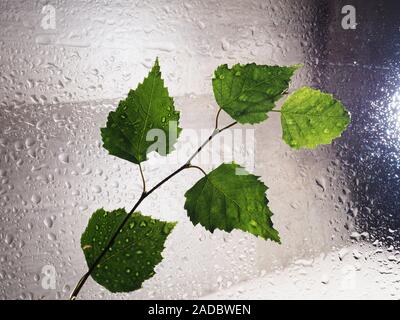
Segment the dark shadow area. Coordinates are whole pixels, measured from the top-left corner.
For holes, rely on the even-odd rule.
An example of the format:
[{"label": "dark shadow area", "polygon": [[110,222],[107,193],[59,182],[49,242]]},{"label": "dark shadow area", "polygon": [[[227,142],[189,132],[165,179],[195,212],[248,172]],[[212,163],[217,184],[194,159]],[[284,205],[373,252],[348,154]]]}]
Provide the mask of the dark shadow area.
[{"label": "dark shadow area", "polygon": [[[349,213],[355,216],[359,230],[369,232],[373,240],[378,239],[386,243],[398,242],[400,238],[399,230],[400,223],[400,99],[395,99],[400,89],[399,65],[400,53],[400,0],[360,1],[319,1],[316,6],[314,46],[307,55],[311,67],[316,70],[313,80],[318,88],[331,92],[342,101],[352,113],[352,125],[339,141],[335,144],[340,158],[349,177],[350,187],[354,196]],[[342,6],[352,4],[356,9],[356,29],[342,29],[342,18],[346,15],[341,13]]]}]

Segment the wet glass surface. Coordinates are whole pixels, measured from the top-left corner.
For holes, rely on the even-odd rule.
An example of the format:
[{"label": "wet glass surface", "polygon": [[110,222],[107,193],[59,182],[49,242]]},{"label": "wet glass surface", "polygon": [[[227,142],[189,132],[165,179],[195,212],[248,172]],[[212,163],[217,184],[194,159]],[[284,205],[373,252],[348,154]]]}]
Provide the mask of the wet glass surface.
[{"label": "wet glass surface", "polygon": [[[400,257],[398,247],[400,220],[400,81],[399,76],[400,4],[396,1],[351,1],[356,10],[357,29],[343,30],[342,23],[344,1],[179,1],[43,1],[3,0],[0,5],[0,297],[4,299],[65,299],[86,268],[79,241],[91,213],[98,208],[130,207],[140,193],[141,186],[137,168],[124,161],[111,157],[102,149],[99,128],[104,126],[107,114],[130,89],[143,79],[155,57],[159,55],[165,80],[182,114],[182,127],[196,130],[211,130],[217,109],[211,93],[212,71],[221,63],[251,62],[286,65],[304,62],[305,66],[295,78],[291,91],[305,84],[335,94],[352,113],[352,124],[342,137],[329,146],[322,146],[312,151],[293,151],[282,142],[279,118],[272,115],[268,121],[254,128],[245,127],[254,137],[254,145],[247,146],[247,156],[254,154],[254,161],[248,164],[269,187],[268,195],[275,222],[284,243],[280,246],[238,231],[229,234],[222,232],[211,234],[198,226],[194,228],[183,209],[185,192],[202,174],[189,171],[151,197],[140,209],[157,218],[180,221],[168,243],[165,259],[157,268],[157,276],[146,282],[143,289],[131,294],[113,295],[90,280],[82,292],[82,298],[133,299],[156,298],[297,298],[306,297],[355,298],[398,298],[400,294],[398,282]],[[156,157],[143,166],[150,185],[177,168],[174,161],[160,167]],[[44,284],[46,266],[53,267],[57,275],[56,288],[47,288]],[[198,145],[191,137],[182,136],[178,145],[189,153]],[[52,10],[48,3],[54,7],[56,25],[53,29],[43,18]],[[208,170],[217,164],[199,162]],[[241,146],[234,146],[234,155],[241,154]],[[218,148],[209,154],[222,152]]]},{"label": "wet glass surface", "polygon": [[351,188],[358,211],[357,224],[383,240],[399,239],[399,232],[390,230],[398,230],[400,223],[400,122],[399,89],[399,46],[400,34],[396,16],[400,9],[399,3],[395,1],[353,2],[357,8],[358,24],[356,30],[341,30],[335,27],[341,19],[333,13],[338,12],[341,7],[340,3],[326,5],[318,8],[318,26],[325,31],[315,34],[315,43],[318,53],[310,53],[311,60],[318,61],[318,73],[314,79],[321,87],[340,96],[352,112],[352,130],[342,141],[346,149],[340,154],[346,165],[346,169],[352,178]]}]

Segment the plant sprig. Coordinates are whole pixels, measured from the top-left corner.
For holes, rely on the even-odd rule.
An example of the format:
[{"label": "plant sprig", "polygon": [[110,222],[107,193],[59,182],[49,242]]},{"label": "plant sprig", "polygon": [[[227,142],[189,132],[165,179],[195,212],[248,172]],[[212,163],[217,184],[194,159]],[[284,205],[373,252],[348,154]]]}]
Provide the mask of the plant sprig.
[{"label": "plant sprig", "polygon": [[216,128],[210,136],[188,160],[187,162],[165,178],[158,183],[152,188],[148,191],[146,191],[146,188],[144,175],[140,165],[139,166],[141,174],[143,186],[143,191],[140,197],[131,210],[125,217],[114,232],[111,238],[107,243],[105,247],[91,265],[88,270],[79,281],[71,295],[70,299],[75,300],[83,286],[89,277],[90,276],[111,247],[112,247],[116,239],[124,227],[135,212],[139,206],[146,198],[176,175],[186,169],[195,168],[199,169],[206,175],[207,175],[205,171],[201,168],[197,166],[192,165],[191,162],[202,150],[211,140],[219,134],[228,129],[236,124],[235,122],[221,129]]},{"label": "plant sprig", "polygon": [[[74,300],[90,276],[97,282],[112,292],[129,292],[141,288],[143,282],[155,274],[154,268],[161,262],[166,239],[173,229],[176,223],[157,220],[137,212],[138,207],[148,196],[185,169],[199,169],[204,175],[186,194],[185,208],[193,225],[200,224],[212,233],[217,228],[228,232],[237,229],[280,243],[279,233],[274,229],[266,195],[267,188],[261,180],[235,163],[221,165],[210,173],[192,164],[193,160],[213,138],[237,124],[254,124],[267,120],[269,111],[280,112],[284,141],[292,148],[314,148],[318,145],[329,143],[343,132],[350,122],[350,116],[342,104],[331,95],[306,87],[297,90],[287,99],[280,110],[274,109],[277,101],[287,93],[290,80],[294,73],[301,65],[286,67],[250,64],[244,65],[237,64],[230,68],[224,64],[216,69],[213,84],[214,95],[220,108],[216,114],[214,131],[183,165],[148,190],[141,163],[147,160],[147,154],[153,151],[165,156],[171,152],[180,133],[179,122],[180,115],[162,80],[158,58],[149,74],[137,88],[130,91],[127,98],[119,103],[118,108],[109,114],[106,127],[101,129],[104,146],[110,154],[138,165],[143,187],[142,193],[130,212],[120,209],[110,212],[100,209],[93,214],[81,239],[81,246],[88,264],[88,270],[79,281],[69,298]],[[219,129],[219,118],[223,110],[235,121]]]}]

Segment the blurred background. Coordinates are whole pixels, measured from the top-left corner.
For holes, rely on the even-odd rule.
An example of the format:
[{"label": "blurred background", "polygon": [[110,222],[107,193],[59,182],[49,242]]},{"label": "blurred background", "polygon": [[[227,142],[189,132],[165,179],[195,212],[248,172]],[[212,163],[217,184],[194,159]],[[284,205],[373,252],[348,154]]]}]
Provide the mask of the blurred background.
[{"label": "blurred background", "polygon": [[[210,233],[190,223],[183,208],[184,194],[201,176],[197,171],[184,172],[149,198],[139,209],[144,213],[160,219],[180,221],[167,243],[164,261],[157,267],[157,275],[145,283],[143,289],[130,294],[110,294],[90,279],[80,295],[86,299],[178,299],[201,298],[399,298],[400,255],[397,250],[400,222],[400,102],[399,56],[400,52],[400,3],[394,0],[356,1],[211,0],[193,1],[171,0],[48,0],[0,0],[0,299],[66,299],[87,267],[80,246],[80,237],[92,212],[98,208],[130,208],[142,190],[137,166],[108,155],[102,146],[99,128],[105,125],[107,115],[130,90],[143,80],[158,55],[165,81],[181,115],[183,129],[212,130],[217,109],[212,93],[211,81],[214,69],[221,64],[250,63],[288,65],[302,63],[306,66],[296,74],[290,92],[305,84],[333,93],[352,113],[352,124],[344,134],[331,145],[311,150],[294,151],[282,142],[279,118],[275,115],[259,126],[234,129],[254,137],[254,142],[244,147],[228,133],[225,144],[266,182],[274,223],[282,238],[281,246],[238,231]],[[143,166],[149,185],[155,184],[179,165],[172,160],[163,164],[155,157]],[[184,131],[178,145],[190,154],[198,145]],[[49,270],[55,277],[55,285],[48,286],[46,280]],[[224,153],[224,147],[206,150],[210,155]],[[208,171],[217,164],[199,160]]]}]

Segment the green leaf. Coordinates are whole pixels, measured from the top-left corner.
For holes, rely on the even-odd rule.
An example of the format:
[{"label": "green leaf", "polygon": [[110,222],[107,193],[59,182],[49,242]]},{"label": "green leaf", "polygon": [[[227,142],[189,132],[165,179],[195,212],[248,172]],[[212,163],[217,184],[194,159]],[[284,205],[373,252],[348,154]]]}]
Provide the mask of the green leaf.
[{"label": "green leaf", "polygon": [[333,96],[308,87],[304,87],[291,94],[281,108],[281,122],[283,130],[283,139],[291,148],[298,149],[302,147],[309,148],[314,148],[320,144],[330,144],[333,139],[339,137],[350,123],[350,115],[341,102],[333,98]]},{"label": "green leaf", "polygon": [[199,223],[212,233],[215,229],[219,229],[229,232],[235,229],[239,229],[257,236],[275,241],[280,242],[278,233],[273,227],[271,219],[272,214],[267,205],[268,201],[265,195],[267,188],[258,178],[258,177],[248,173],[237,164],[223,164],[200,180],[189,190],[185,194],[186,199],[185,208],[190,218],[195,226]]},{"label": "green leaf", "polygon": [[[91,275],[95,281],[112,292],[130,292],[141,288],[144,281],[150,278],[155,274],[154,270],[155,266],[161,262],[162,258],[161,254],[164,248],[165,241],[175,225],[175,223],[162,222],[143,215],[137,211],[130,217],[125,226],[118,235],[109,251],[104,256]],[[89,268],[93,265],[96,259],[101,253],[123,220],[126,218],[127,214],[124,209],[118,209],[109,213],[103,209],[99,209],[92,216],[85,231],[82,235],[81,240],[81,246],[85,256]]]},{"label": "green leaf", "polygon": [[[160,129],[164,135],[165,139],[158,138],[157,144],[162,145],[157,151],[163,156],[169,153],[177,139],[181,130],[178,126],[179,114],[175,109],[173,100],[169,95],[167,88],[164,87],[164,82],[161,76],[159,64],[157,59],[151,71],[141,84],[139,84],[136,90],[130,90],[127,98],[120,102],[116,111],[109,113],[108,119],[106,127],[101,129],[104,148],[108,150],[110,154],[137,164],[147,160],[147,155],[151,150],[149,148],[154,145],[154,138],[147,140],[147,135],[151,129]],[[176,128],[174,133],[170,135],[169,128],[170,121],[172,127]],[[157,137],[160,132],[153,131]]]},{"label": "green leaf", "polygon": [[243,124],[248,123],[252,124],[261,122],[267,119],[267,112],[272,110],[275,106],[275,102],[281,98],[283,93],[288,89],[290,79],[295,71],[303,65],[296,65],[287,67],[260,65],[253,63],[244,65],[236,64],[230,69],[226,64],[219,66],[215,72],[215,76],[213,80],[213,90],[218,105],[234,119]]}]

